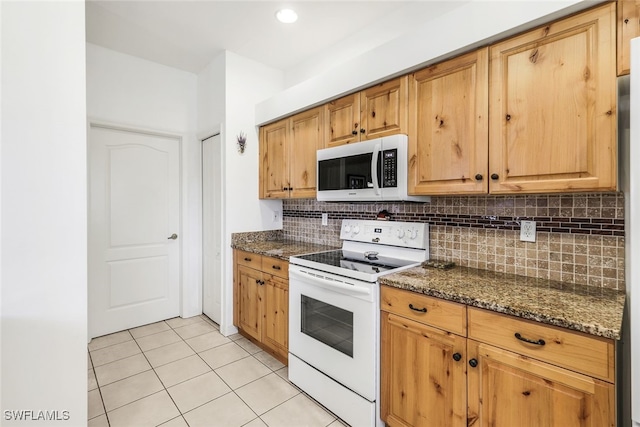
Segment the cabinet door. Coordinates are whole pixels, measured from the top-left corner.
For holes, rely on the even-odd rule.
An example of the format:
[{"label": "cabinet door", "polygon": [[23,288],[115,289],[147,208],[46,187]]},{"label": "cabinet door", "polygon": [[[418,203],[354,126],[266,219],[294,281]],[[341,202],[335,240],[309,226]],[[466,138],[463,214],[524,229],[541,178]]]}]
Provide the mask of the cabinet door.
[{"label": "cabinet door", "polygon": [[291,130],[289,141],[289,162],[290,166],[289,181],[293,189],[290,194],[291,198],[316,198],[316,151],[324,146],[323,130],[323,107],[319,107],[296,115],[290,118]]},{"label": "cabinet door", "polygon": [[605,382],[488,345],[468,340],[468,359],[477,361],[477,367],[468,367],[469,413],[469,425],[480,427],[611,427],[615,425],[614,386]]},{"label": "cabinet door", "polygon": [[361,139],[371,139],[399,133],[408,134],[407,114],[408,106],[408,76],[402,76],[402,77],[382,83],[373,87],[363,90],[360,94],[360,127]]},{"label": "cabinet door", "polygon": [[386,312],[382,312],[381,335],[381,417],[389,426],[418,426],[431,427],[466,426],[466,408],[465,338]]},{"label": "cabinet door", "polygon": [[287,146],[288,136],[288,126],[289,120],[285,119],[265,126],[260,129],[260,153],[261,157],[259,174],[260,178],[260,187],[259,196],[261,199],[278,198],[286,198],[290,195],[288,188],[290,187],[288,179],[289,171]]},{"label": "cabinet door", "polygon": [[262,341],[276,351],[283,357],[287,358],[288,344],[288,305],[289,301],[288,286],[288,280],[275,276],[269,275],[265,275],[264,296],[264,311],[263,336]]},{"label": "cabinet door", "polygon": [[355,93],[330,102],[325,105],[325,129],[326,147],[330,147],[337,146],[359,141],[360,139],[360,93]]},{"label": "cabinet door", "polygon": [[463,194],[484,193],[488,192],[488,49],[485,48],[414,73],[410,79],[409,112],[409,194]]},{"label": "cabinet door", "polygon": [[262,317],[262,272],[240,265],[237,266],[238,280],[238,288],[239,306],[238,310],[239,322],[239,328],[260,342],[262,331],[261,327]]},{"label": "cabinet door", "polygon": [[640,36],[640,0],[619,0],[617,9],[618,21],[618,47],[617,70],[619,76],[629,74],[630,70],[630,39]]},{"label": "cabinet door", "polygon": [[616,189],[616,152],[615,2],[605,5],[495,44],[490,49],[490,174],[489,193],[588,191]]}]

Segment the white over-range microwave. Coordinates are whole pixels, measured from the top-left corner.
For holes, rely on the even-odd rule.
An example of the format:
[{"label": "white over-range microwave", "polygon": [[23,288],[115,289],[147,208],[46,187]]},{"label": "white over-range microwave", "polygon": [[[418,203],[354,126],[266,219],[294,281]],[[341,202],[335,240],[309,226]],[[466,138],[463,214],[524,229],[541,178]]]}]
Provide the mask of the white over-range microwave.
[{"label": "white over-range microwave", "polygon": [[323,149],[317,151],[317,201],[352,201],[365,202],[388,201],[408,201],[425,202],[430,201],[430,196],[408,196],[407,191],[408,169],[408,135],[398,134],[385,137]]}]

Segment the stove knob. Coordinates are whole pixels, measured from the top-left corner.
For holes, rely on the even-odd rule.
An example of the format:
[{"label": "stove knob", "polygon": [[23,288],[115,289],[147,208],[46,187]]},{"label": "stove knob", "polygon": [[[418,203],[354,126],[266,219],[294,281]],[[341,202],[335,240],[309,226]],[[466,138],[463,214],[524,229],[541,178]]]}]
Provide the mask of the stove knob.
[{"label": "stove knob", "polygon": [[417,229],[413,229],[412,228],[410,237],[412,240],[417,238],[418,234],[418,233]]},{"label": "stove knob", "polygon": [[351,231],[351,227],[349,225],[345,225],[344,231],[347,233],[349,233]]},{"label": "stove knob", "polygon": [[404,230],[403,230],[400,228],[398,228],[397,231],[397,236],[400,240],[401,239],[403,238],[405,234]]},{"label": "stove knob", "polygon": [[360,230],[359,228],[360,227],[356,225],[355,227],[354,225],[353,232],[354,234],[358,234]]}]

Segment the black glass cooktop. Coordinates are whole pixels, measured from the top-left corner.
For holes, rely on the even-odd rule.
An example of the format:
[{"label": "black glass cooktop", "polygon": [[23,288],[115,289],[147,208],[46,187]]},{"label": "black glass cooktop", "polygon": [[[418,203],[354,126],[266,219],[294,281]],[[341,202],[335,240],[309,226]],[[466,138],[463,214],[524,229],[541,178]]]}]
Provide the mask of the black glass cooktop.
[{"label": "black glass cooktop", "polygon": [[376,273],[384,272],[390,270],[409,264],[409,261],[395,259],[383,261],[376,259],[376,255],[371,255],[371,259],[367,259],[364,254],[352,253],[348,253],[342,250],[337,250],[333,251],[323,252],[296,256],[296,258],[301,259],[320,264],[335,267],[365,272]]}]

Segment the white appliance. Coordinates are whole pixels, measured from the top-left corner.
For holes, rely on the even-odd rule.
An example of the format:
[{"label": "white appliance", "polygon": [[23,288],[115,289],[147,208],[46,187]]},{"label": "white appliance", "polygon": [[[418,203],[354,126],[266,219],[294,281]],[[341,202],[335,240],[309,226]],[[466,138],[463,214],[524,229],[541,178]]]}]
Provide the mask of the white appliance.
[{"label": "white appliance", "polygon": [[[623,368],[627,375],[630,367],[631,383],[631,401],[626,404],[631,404],[631,415],[633,426],[640,427],[640,166],[640,38],[631,40],[630,115],[630,141],[628,149],[628,161],[621,162],[621,167],[624,167],[622,180],[625,184],[625,230],[626,282],[630,323],[630,339],[631,351],[625,353],[626,359]],[[623,376],[623,382],[628,379]]]},{"label": "white appliance", "polygon": [[408,167],[408,139],[406,135],[399,134],[390,136],[318,150],[317,155],[317,200],[322,201],[418,201],[425,202],[430,201],[430,196],[408,196],[407,191]]},{"label": "white appliance", "polygon": [[291,257],[289,267],[289,380],[349,424],[356,427],[383,425],[379,413],[380,292],[378,280],[380,276],[413,267],[428,259],[428,224],[344,219],[341,228],[342,249]]}]

